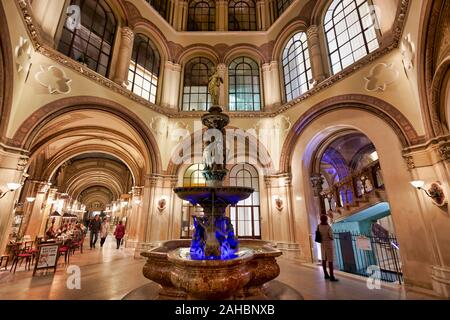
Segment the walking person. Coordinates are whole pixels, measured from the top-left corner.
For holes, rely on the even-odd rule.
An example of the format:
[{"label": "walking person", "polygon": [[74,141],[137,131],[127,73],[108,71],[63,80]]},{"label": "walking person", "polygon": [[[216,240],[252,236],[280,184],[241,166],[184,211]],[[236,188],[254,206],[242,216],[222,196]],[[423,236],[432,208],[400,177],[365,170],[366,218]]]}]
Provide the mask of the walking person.
[{"label": "walking person", "polygon": [[100,236],[101,240],[100,241],[100,245],[102,248],[104,244],[107,236],[109,232],[110,225],[108,221],[108,218],[105,217],[101,225]]},{"label": "walking person", "polygon": [[[320,223],[318,226],[318,230],[320,234],[321,242],[322,264],[325,279],[330,279],[328,280],[335,282],[339,280],[334,277],[334,268],[333,264],[334,260],[334,242],[333,231],[331,227],[328,223],[328,215],[320,215]],[[327,261],[328,262],[329,274],[327,271]]]},{"label": "walking person", "polygon": [[101,226],[101,223],[99,215],[96,215],[94,219],[91,221],[89,226],[90,232],[90,246],[91,250],[93,247],[95,250],[95,245],[98,239],[98,234],[100,230]]},{"label": "walking person", "polygon": [[122,222],[123,221],[119,221],[119,224],[117,225],[115,230],[114,233],[116,239],[117,245],[117,249],[119,249],[121,244],[121,242],[125,234],[125,227]]}]

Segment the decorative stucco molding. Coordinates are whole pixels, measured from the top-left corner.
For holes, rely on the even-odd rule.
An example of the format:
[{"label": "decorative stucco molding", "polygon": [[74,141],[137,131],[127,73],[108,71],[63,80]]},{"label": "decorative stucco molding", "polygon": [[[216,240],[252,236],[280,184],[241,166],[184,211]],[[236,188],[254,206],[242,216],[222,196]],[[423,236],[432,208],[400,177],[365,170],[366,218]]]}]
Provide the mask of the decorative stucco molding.
[{"label": "decorative stucco molding", "polygon": [[[27,0],[16,0],[20,9],[32,42],[37,52],[71,69],[124,96],[170,118],[197,118],[202,114],[198,112],[179,112],[178,110],[168,109],[151,103],[133,93],[110,80],[89,69],[77,62],[63,55],[52,48],[44,44],[34,23],[31,9]],[[331,86],[352,74],[357,70],[385,55],[394,49],[398,48],[405,23],[406,14],[411,0],[402,0],[398,13],[397,24],[394,28],[392,40],[390,43],[370,54],[339,73],[319,83],[312,89],[305,93],[301,96],[277,108],[272,112],[230,112],[231,118],[256,118],[273,117],[284,112],[321,91]],[[230,50],[230,46],[219,44],[211,48],[216,51],[218,56],[223,58],[228,50]],[[271,42],[261,46],[261,53],[269,58],[275,43]],[[177,48],[176,52],[180,55],[188,49],[174,43],[171,44]],[[149,23],[136,17],[134,23]],[[169,41],[165,46],[170,47]]]},{"label": "decorative stucco molding", "polygon": [[416,51],[415,46],[411,38],[411,34],[408,33],[402,40],[401,50],[403,59],[402,59],[405,70],[412,70],[414,67],[414,63]]},{"label": "decorative stucco molding", "polygon": [[366,82],[365,89],[369,92],[382,92],[386,91],[387,87],[392,84],[397,80],[399,76],[399,72],[395,69],[393,64],[379,63],[374,66],[370,71],[369,75],[363,78]]},{"label": "decorative stucco molding", "polygon": [[412,156],[404,156],[404,159],[409,170],[411,170],[415,168],[415,165],[414,160]]},{"label": "decorative stucco molding", "polygon": [[31,44],[28,39],[24,38],[25,37],[20,37],[19,44],[15,49],[16,66],[19,73],[23,72],[26,74],[31,66],[31,58],[32,48]]},{"label": "decorative stucco molding", "polygon": [[58,93],[62,94],[66,94],[70,93],[71,89],[70,84],[72,80],[66,76],[64,70],[54,66],[45,67],[41,65],[40,67],[40,71],[35,74],[35,78],[38,83],[47,88],[50,94]]}]

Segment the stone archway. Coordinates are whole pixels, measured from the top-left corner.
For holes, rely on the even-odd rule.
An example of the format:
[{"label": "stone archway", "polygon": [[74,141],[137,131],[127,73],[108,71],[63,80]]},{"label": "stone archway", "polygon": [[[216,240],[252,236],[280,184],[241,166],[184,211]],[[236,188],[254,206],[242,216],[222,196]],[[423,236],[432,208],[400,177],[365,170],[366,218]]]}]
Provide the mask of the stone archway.
[{"label": "stone archway", "polygon": [[40,108],[27,118],[17,130],[11,142],[13,146],[29,150],[31,150],[33,142],[40,131],[44,126],[53,120],[76,111],[100,111],[113,116],[132,128],[142,141],[145,147],[144,152],[149,162],[148,173],[152,173],[157,174],[162,172],[161,155],[156,141],[150,130],[140,118],[135,114],[119,104],[110,100],[88,96],[73,97],[67,98],[54,101]]},{"label": "stone archway", "polygon": [[381,117],[367,110],[361,109],[344,108],[340,109],[333,109],[316,117],[306,126],[295,134],[291,145],[292,149],[289,166],[292,176],[292,189],[294,195],[303,195],[304,197],[293,202],[293,210],[295,217],[295,232],[299,241],[303,258],[311,262],[312,246],[311,248],[313,230],[311,226],[315,224],[314,220],[317,212],[317,205],[315,201],[310,179],[310,170],[313,160],[314,152],[326,138],[340,130],[349,129],[359,131],[370,139],[378,152],[381,168],[384,172],[386,192],[391,206],[392,216],[402,251],[402,256],[406,283],[431,288],[431,274],[422,272],[435,262],[431,247],[430,240],[424,226],[424,222],[418,198],[410,184],[412,178],[402,155],[404,139],[390,124]]},{"label": "stone archway", "polygon": [[400,149],[419,143],[423,141],[423,137],[418,135],[415,129],[406,117],[397,109],[392,105],[384,101],[374,97],[364,95],[352,94],[330,98],[319,103],[311,108],[296,121],[285,140],[282,150],[280,160],[280,172],[290,172],[291,154],[298,136],[319,117],[335,110],[343,108],[355,110],[364,110],[369,114],[374,115],[378,118],[383,120],[396,134],[401,144]]},{"label": "stone archway", "polygon": [[10,80],[14,78],[12,50],[10,36],[7,22],[2,3],[0,5],[0,116],[0,130],[1,142],[5,143],[6,137],[5,133],[7,129],[12,103],[13,81]]}]

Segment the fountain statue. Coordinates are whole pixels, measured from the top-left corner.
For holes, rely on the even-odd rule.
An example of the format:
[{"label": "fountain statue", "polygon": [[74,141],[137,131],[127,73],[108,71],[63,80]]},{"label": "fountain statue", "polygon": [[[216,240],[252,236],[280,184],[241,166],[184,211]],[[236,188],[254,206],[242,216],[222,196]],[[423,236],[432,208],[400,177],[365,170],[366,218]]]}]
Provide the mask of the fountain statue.
[{"label": "fountain statue", "polygon": [[203,215],[193,217],[195,231],[190,242],[183,240],[173,240],[162,242],[155,248],[141,254],[148,259],[143,271],[145,276],[161,285],[160,299],[210,299],[264,297],[265,284],[279,275],[279,267],[275,259],[282,254],[268,241],[254,240],[238,241],[231,220],[226,215],[226,208],[248,198],[254,192],[253,188],[242,186],[224,186],[224,180],[227,174],[226,163],[229,150],[226,146],[225,128],[230,122],[229,116],[223,113],[219,103],[220,84],[224,82],[216,72],[210,79],[208,88],[213,104],[209,111],[201,117],[202,122],[208,129],[205,135],[205,144],[203,154],[204,169],[202,172],[207,186],[179,187],[174,188],[175,194],[180,198],[203,208]]}]

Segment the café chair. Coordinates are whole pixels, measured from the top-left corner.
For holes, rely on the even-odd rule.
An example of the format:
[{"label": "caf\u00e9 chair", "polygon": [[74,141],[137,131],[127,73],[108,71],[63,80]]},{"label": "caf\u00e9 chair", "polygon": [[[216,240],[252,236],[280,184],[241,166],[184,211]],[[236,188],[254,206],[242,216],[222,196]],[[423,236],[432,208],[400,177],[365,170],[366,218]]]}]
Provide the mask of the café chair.
[{"label": "caf\u00e9 chair", "polygon": [[17,265],[18,265],[20,261],[20,266],[22,263],[24,259],[25,261],[25,270],[27,270],[27,264],[28,266],[28,270],[32,269],[31,268],[32,254],[24,251],[17,245],[12,248],[13,254],[12,264],[11,266],[10,273],[14,268],[14,274],[16,271]]},{"label": "caf\u00e9 chair", "polygon": [[[3,268],[4,268],[5,271],[7,271],[7,267],[9,262],[10,256],[8,255],[1,255],[0,258],[0,269]],[[2,267],[4,261],[6,261],[4,267]]]},{"label": "caf\u00e9 chair", "polygon": [[65,255],[64,256],[64,260],[66,265],[69,264],[71,248],[71,240],[66,240],[60,247],[58,251],[59,256]]}]

